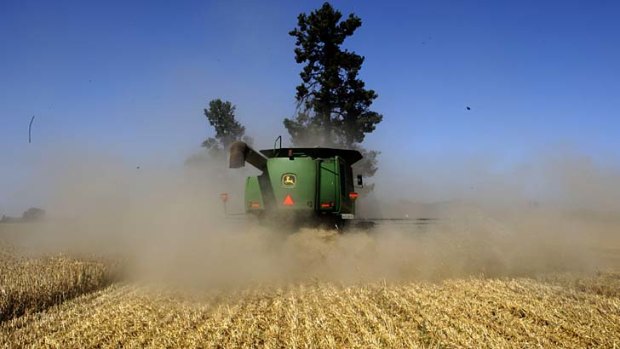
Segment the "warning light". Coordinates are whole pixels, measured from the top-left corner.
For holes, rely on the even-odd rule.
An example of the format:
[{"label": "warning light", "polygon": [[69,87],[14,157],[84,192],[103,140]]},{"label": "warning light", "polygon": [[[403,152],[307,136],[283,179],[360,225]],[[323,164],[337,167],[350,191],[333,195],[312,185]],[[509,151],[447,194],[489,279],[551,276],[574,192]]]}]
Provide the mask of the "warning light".
[{"label": "warning light", "polygon": [[221,193],[220,196],[221,199],[224,203],[228,201],[228,193]]},{"label": "warning light", "polygon": [[249,204],[250,208],[255,209],[261,208],[260,207],[260,203],[255,201],[250,201]]},{"label": "warning light", "polygon": [[352,200],[356,200],[358,198],[359,194],[355,192],[350,192],[349,194],[349,198]]},{"label": "warning light", "polygon": [[286,206],[293,206],[294,204],[294,202],[291,196],[289,195],[288,195],[284,198],[283,203],[283,205]]}]

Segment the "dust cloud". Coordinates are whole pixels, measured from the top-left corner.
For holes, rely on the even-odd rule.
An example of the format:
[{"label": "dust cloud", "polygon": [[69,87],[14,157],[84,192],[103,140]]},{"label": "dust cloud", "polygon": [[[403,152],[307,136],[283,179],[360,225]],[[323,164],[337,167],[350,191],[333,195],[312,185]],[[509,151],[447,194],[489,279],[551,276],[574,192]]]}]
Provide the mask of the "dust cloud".
[{"label": "dust cloud", "polygon": [[[109,157],[66,156],[48,161],[43,167],[38,183],[50,193],[46,208],[50,217],[48,221],[23,228],[32,231],[19,234],[21,243],[37,247],[43,251],[64,251],[72,254],[106,256],[123,261],[128,279],[207,287],[245,286],[255,284],[273,284],[313,280],[349,283],[383,280],[395,281],[430,280],[477,275],[494,276],[533,276],[549,272],[566,271],[588,272],[620,265],[620,213],[619,173],[611,171],[602,171],[589,162],[541,159],[532,172],[521,169],[502,178],[479,169],[475,171],[478,183],[488,183],[478,195],[467,194],[447,200],[419,202],[400,200],[379,203],[375,212],[366,205],[366,215],[385,218],[409,218],[405,220],[380,220],[371,231],[353,229],[343,234],[328,230],[304,229],[294,232],[284,232],[260,225],[250,217],[241,216],[244,179],[251,170],[228,170],[225,163],[210,164],[206,162],[170,169],[135,167]],[[529,199],[526,188],[535,181],[539,187],[549,189],[539,201]],[[219,197],[222,192],[230,193],[226,211]],[[415,187],[412,194],[402,196],[416,197]],[[415,218],[434,218],[419,221]]]}]

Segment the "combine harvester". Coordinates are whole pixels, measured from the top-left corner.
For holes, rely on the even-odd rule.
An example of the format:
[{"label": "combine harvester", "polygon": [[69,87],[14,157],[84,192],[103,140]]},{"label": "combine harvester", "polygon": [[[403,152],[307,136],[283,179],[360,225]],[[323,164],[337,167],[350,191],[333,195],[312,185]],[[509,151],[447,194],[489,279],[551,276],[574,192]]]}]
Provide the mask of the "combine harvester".
[{"label": "combine harvester", "polygon": [[[311,148],[282,148],[280,136],[276,141],[280,140],[280,146],[272,149],[256,151],[245,143],[240,141],[233,143],[230,148],[229,168],[243,168],[247,162],[262,172],[259,176],[249,176],[246,180],[244,200],[245,214],[256,216],[262,223],[286,229],[296,229],[302,227],[319,227],[340,230],[351,228],[371,229],[378,221],[391,221],[403,219],[369,219],[361,220],[356,217],[356,201],[359,196],[355,189],[363,187],[362,175],[357,175],[354,183],[352,165],[364,158],[358,150],[315,147]],[[423,225],[431,221],[427,218],[420,219],[404,219],[412,224]]]}]

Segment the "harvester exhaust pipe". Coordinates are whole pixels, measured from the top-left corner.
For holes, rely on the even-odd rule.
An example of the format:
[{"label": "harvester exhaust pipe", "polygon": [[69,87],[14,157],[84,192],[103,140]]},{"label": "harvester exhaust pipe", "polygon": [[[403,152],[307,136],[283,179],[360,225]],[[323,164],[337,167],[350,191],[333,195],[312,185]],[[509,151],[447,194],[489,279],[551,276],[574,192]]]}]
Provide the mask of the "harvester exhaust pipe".
[{"label": "harvester exhaust pipe", "polygon": [[229,168],[239,168],[244,167],[246,161],[258,169],[262,171],[266,170],[267,162],[267,158],[247,145],[245,142],[237,141],[231,144],[230,149]]}]

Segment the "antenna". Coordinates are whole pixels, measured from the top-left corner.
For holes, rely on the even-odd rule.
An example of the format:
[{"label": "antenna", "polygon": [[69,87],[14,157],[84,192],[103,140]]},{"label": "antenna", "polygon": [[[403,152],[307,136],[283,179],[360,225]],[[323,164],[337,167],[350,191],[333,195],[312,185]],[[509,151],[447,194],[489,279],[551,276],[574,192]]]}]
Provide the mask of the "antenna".
[{"label": "antenna", "polygon": [[[274,143],[274,148],[273,148],[275,156],[279,155],[279,151],[282,147],[282,137],[281,135],[277,137]],[[279,145],[278,152],[276,152],[276,143],[277,145],[279,141]]]},{"label": "antenna", "polygon": [[282,145],[282,137],[281,135],[277,137],[274,143],[274,152],[276,148],[276,143],[277,145],[279,141],[279,148],[277,149],[281,149]]},{"label": "antenna", "polygon": [[29,126],[29,145],[31,142],[31,135],[32,125],[35,118],[35,116],[33,115],[30,121]]}]

